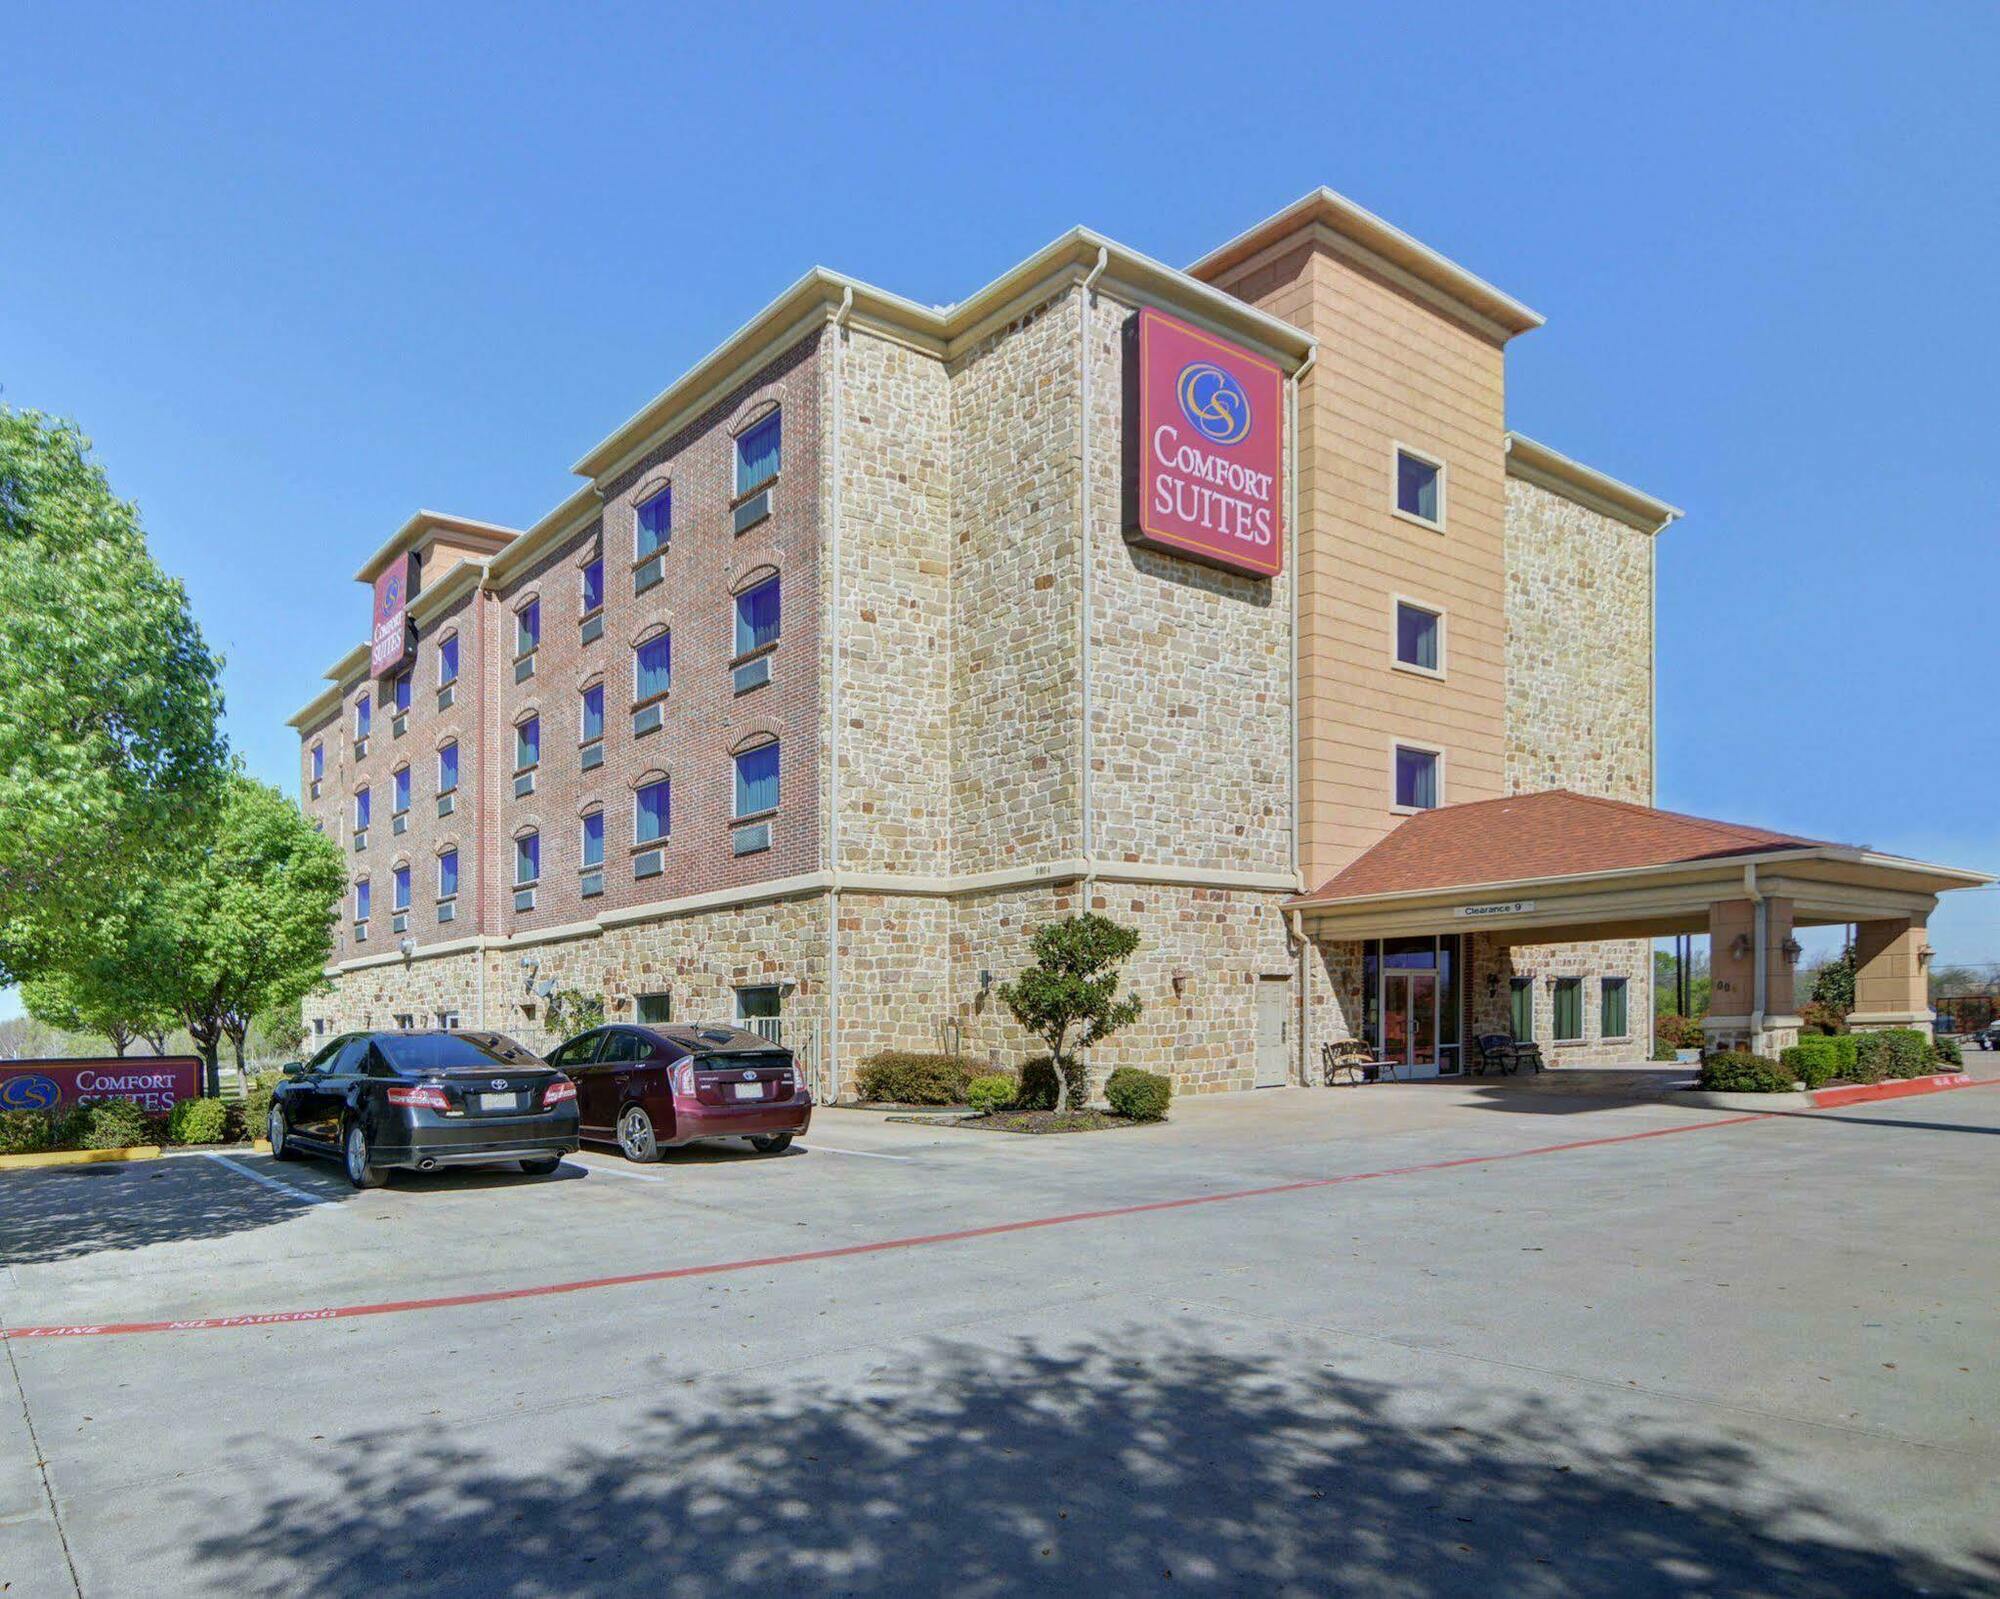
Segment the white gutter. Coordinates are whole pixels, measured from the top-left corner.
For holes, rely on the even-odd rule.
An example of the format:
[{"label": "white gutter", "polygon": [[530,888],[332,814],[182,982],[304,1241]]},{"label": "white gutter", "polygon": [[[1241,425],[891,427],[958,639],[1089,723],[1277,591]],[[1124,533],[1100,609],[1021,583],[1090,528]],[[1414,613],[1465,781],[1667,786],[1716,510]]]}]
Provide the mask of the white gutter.
[{"label": "white gutter", "polygon": [[1079,541],[1080,555],[1079,664],[1081,703],[1081,724],[1079,788],[1081,813],[1080,852],[1087,866],[1082,885],[1084,911],[1089,911],[1092,885],[1093,845],[1091,764],[1093,755],[1091,651],[1092,544],[1091,513],[1091,415],[1090,306],[1093,287],[1109,263],[1109,248],[1100,246],[1095,263],[1082,282],[1079,295],[1080,471]]},{"label": "white gutter", "polygon": [[1768,903],[1758,885],[1758,867],[1754,861],[1745,865],[1744,886],[1746,895],[1754,904],[1753,973],[1753,1000],[1750,1047],[1755,1052],[1763,1032],[1766,1001],[1766,950],[1768,934]]},{"label": "white gutter", "polygon": [[[1300,893],[1307,887],[1301,875],[1300,785],[1299,663],[1299,594],[1301,579],[1301,543],[1298,524],[1298,486],[1301,445],[1299,429],[1301,383],[1317,363],[1317,343],[1288,381],[1288,432],[1292,453],[1288,465],[1286,526],[1291,545],[1290,601],[1290,650],[1288,688],[1289,749],[1288,769],[1289,829],[1289,871]],[[1300,1085],[1311,1086],[1308,1040],[1310,1012],[1310,959],[1302,912],[1294,909],[1290,916],[1297,972],[1298,1035],[1297,1052]]]},{"label": "white gutter", "polygon": [[840,825],[841,616],[841,457],[844,373],[842,355],[846,324],[852,310],[855,290],[849,284],[831,320],[832,339],[829,364],[831,379],[827,552],[829,567],[829,717],[827,951],[827,1032],[822,1065],[827,1100],[836,1099],[839,1084],[838,1039],[840,984],[839,941]]}]

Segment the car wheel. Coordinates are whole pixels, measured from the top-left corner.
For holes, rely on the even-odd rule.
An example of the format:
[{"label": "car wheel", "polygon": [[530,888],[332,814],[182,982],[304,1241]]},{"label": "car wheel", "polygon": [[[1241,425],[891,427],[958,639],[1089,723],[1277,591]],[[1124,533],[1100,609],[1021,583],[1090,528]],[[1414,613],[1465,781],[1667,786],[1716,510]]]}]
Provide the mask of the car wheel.
[{"label": "car wheel", "polygon": [[387,1173],[370,1164],[370,1152],[367,1137],[359,1121],[349,1124],[344,1144],[344,1169],[351,1184],[357,1189],[369,1189],[383,1186]]},{"label": "car wheel", "polygon": [[658,1160],[659,1150],[655,1129],[648,1113],[642,1107],[630,1106],[622,1114],[618,1122],[617,1135],[619,1145],[627,1160],[640,1163],[649,1163]]},{"label": "car wheel", "polygon": [[266,1134],[274,1160],[295,1160],[299,1158],[298,1151],[290,1145],[288,1124],[282,1107],[274,1104],[268,1112]]},{"label": "car wheel", "polygon": [[525,1159],[518,1162],[520,1171],[524,1174],[532,1176],[544,1176],[554,1173],[560,1165],[560,1157],[548,1157],[544,1158]]},{"label": "car wheel", "polygon": [[789,1133],[752,1137],[750,1141],[754,1149],[762,1153],[771,1154],[782,1152],[792,1144],[794,1134]]}]

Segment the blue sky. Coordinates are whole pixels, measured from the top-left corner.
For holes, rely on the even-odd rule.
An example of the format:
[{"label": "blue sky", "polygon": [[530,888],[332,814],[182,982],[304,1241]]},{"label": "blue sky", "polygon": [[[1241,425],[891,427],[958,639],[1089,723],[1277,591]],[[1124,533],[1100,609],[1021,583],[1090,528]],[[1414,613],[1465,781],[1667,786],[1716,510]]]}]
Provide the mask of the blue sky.
[{"label": "blue sky", "polygon": [[[568,464],[815,261],[926,301],[953,301],[1076,222],[1164,259],[1182,263],[1324,181],[1547,314],[1510,352],[1510,421],[1527,433],[1688,508],[1659,561],[1661,803],[1997,870],[1994,616],[2000,470],[1992,373],[2000,368],[2000,117],[2000,31],[1975,8],[1782,6],[1144,8],[801,9],[437,6],[16,8],[0,58],[0,380],[7,400],[79,417],[226,661],[230,736],[258,774],[291,787],[296,743],[284,722],[367,627],[359,561],[420,505],[523,526],[569,491]],[[1948,899],[1933,927],[1944,960],[2000,960],[2000,893]]]}]

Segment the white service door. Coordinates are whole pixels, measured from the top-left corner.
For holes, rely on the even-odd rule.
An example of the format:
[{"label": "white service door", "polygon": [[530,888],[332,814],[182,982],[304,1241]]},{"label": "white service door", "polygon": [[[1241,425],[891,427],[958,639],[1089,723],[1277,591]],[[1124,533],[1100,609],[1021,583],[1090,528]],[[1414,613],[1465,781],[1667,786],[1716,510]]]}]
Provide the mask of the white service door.
[{"label": "white service door", "polygon": [[1291,1017],[1290,984],[1287,980],[1265,978],[1257,983],[1256,1040],[1254,1087],[1286,1086],[1290,1079],[1289,1025]]}]

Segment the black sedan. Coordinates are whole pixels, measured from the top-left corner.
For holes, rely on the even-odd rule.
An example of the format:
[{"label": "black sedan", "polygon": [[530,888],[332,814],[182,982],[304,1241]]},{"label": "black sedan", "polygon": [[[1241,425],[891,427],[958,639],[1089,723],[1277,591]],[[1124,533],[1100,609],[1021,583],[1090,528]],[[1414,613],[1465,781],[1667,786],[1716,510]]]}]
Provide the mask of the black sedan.
[{"label": "black sedan", "polygon": [[503,1034],[479,1031],[379,1031],[341,1035],[305,1063],[289,1065],[273,1092],[267,1131],[275,1159],[295,1159],[310,1153],[339,1159],[355,1188],[379,1187],[392,1169],[433,1170],[447,1166],[516,1162],[526,1174],[549,1174],[579,1143],[577,1089],[570,1079]]}]

